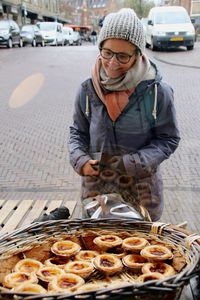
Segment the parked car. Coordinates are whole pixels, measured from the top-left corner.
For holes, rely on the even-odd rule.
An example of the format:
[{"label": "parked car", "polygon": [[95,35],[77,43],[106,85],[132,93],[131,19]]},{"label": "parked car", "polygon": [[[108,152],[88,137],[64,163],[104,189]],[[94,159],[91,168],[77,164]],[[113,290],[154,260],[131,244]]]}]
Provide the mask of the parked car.
[{"label": "parked car", "polygon": [[198,40],[200,40],[200,14],[194,14],[190,16],[191,20],[191,22],[192,22],[195,29],[195,38],[196,42]]},{"label": "parked car", "polygon": [[163,6],[161,7],[153,7],[150,11],[148,17],[148,21],[146,29],[146,47],[151,46],[151,50],[156,50],[162,48],[185,46],[188,50],[192,50],[194,47],[195,36],[195,32],[194,27],[187,12],[185,8],[180,6]]},{"label": "parked car", "polygon": [[73,45],[73,29],[69,27],[63,27],[63,31],[64,45]]},{"label": "parked car", "polygon": [[40,45],[43,47],[45,44],[43,36],[39,29],[36,25],[25,25],[21,28],[21,32],[20,34],[22,38],[23,44],[24,45],[30,44],[31,45],[34,47]]},{"label": "parked car", "polygon": [[80,33],[77,31],[73,31],[73,37],[72,35],[73,41],[73,45],[82,45],[82,39]]},{"label": "parked car", "polygon": [[146,31],[147,25],[148,19],[149,18],[141,18],[141,20],[145,33]]},{"label": "parked car", "polygon": [[0,45],[4,45],[8,47],[8,48],[12,48],[14,46],[12,45],[17,45],[20,47],[24,46],[23,45],[22,39],[20,35],[20,29],[18,25],[15,21],[11,20],[0,20]]},{"label": "parked car", "polygon": [[45,44],[57,46],[58,45],[64,45],[63,30],[63,25],[62,23],[54,22],[38,22],[37,25],[39,28],[44,38],[45,42]]}]

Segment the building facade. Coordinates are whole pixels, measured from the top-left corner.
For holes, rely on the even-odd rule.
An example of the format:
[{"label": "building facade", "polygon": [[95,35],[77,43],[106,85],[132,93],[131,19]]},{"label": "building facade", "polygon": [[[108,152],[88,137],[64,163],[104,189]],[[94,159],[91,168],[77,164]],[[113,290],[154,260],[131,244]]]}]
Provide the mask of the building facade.
[{"label": "building facade", "polygon": [[[59,1],[57,0],[0,0],[0,19],[12,19],[16,21],[19,25],[32,23],[36,23],[36,21],[53,21],[59,18],[60,18]],[[67,20],[62,20],[65,21]]]}]

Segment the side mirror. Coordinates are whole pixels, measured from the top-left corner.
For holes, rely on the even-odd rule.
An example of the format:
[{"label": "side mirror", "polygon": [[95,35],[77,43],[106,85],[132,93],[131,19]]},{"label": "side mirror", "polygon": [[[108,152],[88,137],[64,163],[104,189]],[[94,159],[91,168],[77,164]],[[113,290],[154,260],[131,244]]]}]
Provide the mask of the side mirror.
[{"label": "side mirror", "polygon": [[148,20],[147,24],[149,25],[153,25],[153,21],[152,20]]}]

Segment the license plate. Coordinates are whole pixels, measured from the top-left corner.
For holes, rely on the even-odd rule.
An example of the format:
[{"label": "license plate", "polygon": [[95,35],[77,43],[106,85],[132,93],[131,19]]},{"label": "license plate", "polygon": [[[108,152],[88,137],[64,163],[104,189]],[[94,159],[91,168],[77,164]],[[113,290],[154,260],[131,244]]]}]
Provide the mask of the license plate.
[{"label": "license plate", "polygon": [[183,41],[183,37],[174,37],[169,40],[171,41]]}]

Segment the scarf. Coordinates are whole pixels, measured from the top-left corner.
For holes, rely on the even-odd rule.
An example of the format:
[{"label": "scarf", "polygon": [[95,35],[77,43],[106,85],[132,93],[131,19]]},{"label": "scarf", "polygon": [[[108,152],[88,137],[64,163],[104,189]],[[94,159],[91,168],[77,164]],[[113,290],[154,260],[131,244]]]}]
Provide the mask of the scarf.
[{"label": "scarf", "polygon": [[129,101],[129,97],[134,91],[136,87],[142,80],[146,79],[151,79],[155,78],[155,69],[152,70],[150,63],[148,58],[144,55],[138,57],[134,65],[124,74],[120,77],[116,78],[109,78],[106,74],[102,66],[101,59],[100,55],[97,57],[96,62],[92,70],[92,81],[96,92],[98,96],[105,105],[109,115],[112,121],[117,121],[116,120],[125,108]]}]

